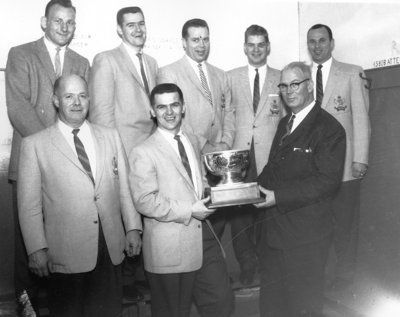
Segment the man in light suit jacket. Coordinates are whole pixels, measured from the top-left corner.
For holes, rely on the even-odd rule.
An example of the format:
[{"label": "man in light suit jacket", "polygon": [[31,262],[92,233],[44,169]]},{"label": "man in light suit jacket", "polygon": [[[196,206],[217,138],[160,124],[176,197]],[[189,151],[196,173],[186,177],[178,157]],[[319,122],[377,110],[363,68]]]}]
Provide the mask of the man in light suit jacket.
[{"label": "man in light suit jacket", "polygon": [[144,264],[151,291],[152,317],[189,317],[191,304],[193,299],[202,316],[213,317],[229,316],[232,309],[233,298],[222,248],[207,217],[215,211],[204,206],[210,198],[202,198],[204,185],[204,180],[200,163],[200,148],[198,140],[192,134],[182,131],[182,118],[186,112],[182,92],[179,87],[171,83],[165,83],[155,87],[151,94],[152,114],[157,120],[158,128],[148,139],[139,145],[130,153],[129,160],[131,171],[129,179],[136,209],[144,216],[143,248]]},{"label": "man in light suit jacket", "polygon": [[[250,162],[245,181],[254,182],[267,162],[270,148],[279,121],[286,112],[280,100],[278,86],[281,72],[267,65],[267,57],[270,52],[270,44],[267,29],[257,25],[251,25],[246,30],[244,36],[244,52],[248,60],[248,65],[231,70],[227,73],[232,95],[231,102],[236,114],[235,137],[232,149],[250,149]],[[255,231],[255,225],[258,213],[254,206],[249,205],[233,208],[230,214],[231,230],[234,250],[241,269],[240,282],[246,285],[252,284],[257,265]]]},{"label": "man in light suit jacket", "polygon": [[25,289],[32,300],[37,294],[37,280],[28,272],[26,254],[19,227],[18,218],[16,190],[17,170],[20,148],[22,138],[35,133],[53,124],[56,119],[56,112],[52,103],[53,86],[56,79],[60,74],[70,74],[74,73],[83,76],[87,79],[89,75],[89,61],[67,47],[74,35],[76,11],[69,0],[52,0],[47,4],[44,16],[41,20],[41,26],[44,32],[44,37],[36,41],[24,44],[10,49],[6,67],[6,99],[9,118],[14,129],[9,170],[9,178],[12,182],[13,192],[15,235],[15,261],[14,268],[15,292],[17,299]]},{"label": "man in light suit jacket", "polygon": [[140,7],[126,7],[119,10],[117,14],[117,31],[123,42],[119,46],[111,50],[100,53],[94,57],[90,75],[89,89],[92,97],[91,107],[88,120],[94,123],[117,128],[121,136],[124,147],[128,156],[134,146],[145,140],[153,131],[155,126],[150,114],[150,108],[149,93],[155,85],[158,68],[156,60],[143,52],[147,34],[144,15]]},{"label": "man in light suit jacket", "polygon": [[[199,137],[202,153],[224,150],[229,150],[232,146],[234,138],[235,122],[235,114],[230,101],[230,92],[225,72],[207,62],[210,50],[209,28],[207,22],[201,19],[192,19],[185,22],[182,28],[182,42],[186,55],[181,59],[169,65],[160,68],[157,79],[157,83],[175,83],[181,88],[185,97],[186,113],[183,123],[184,129]],[[210,218],[219,236],[223,234],[225,223],[225,213],[221,211]],[[216,181],[212,174],[207,174],[211,186],[215,185]]]},{"label": "man in light suit jacket", "polygon": [[345,131],[338,121],[313,101],[313,85],[310,68],[303,63],[293,62],[286,66],[281,73],[280,91],[283,100],[291,112],[280,121],[272,144],[268,162],[258,178],[261,192],[265,194],[265,202],[259,204],[258,207],[267,207],[265,219],[262,224],[261,238],[259,244],[261,284],[260,299],[260,317],[281,316],[289,317],[308,316],[322,316],[324,279],[324,271],[332,236],[332,200],[340,184],[343,171],[346,143]]},{"label": "man in light suit jacket", "polygon": [[21,228],[29,258],[29,267],[35,275],[48,277],[48,294],[50,315],[55,316],[119,316],[122,312],[122,289],[120,264],[124,257],[124,250],[131,256],[139,254],[141,246],[140,232],[142,228],[140,216],[136,211],[129,191],[127,159],[119,136],[116,130],[88,123],[85,119],[89,106],[89,98],[87,85],[84,79],[76,74],[58,78],[55,84],[53,101],[58,111],[59,120],[49,128],[23,139],[19,164],[18,187],[18,203]]},{"label": "man in light suit jacket", "polygon": [[[156,60],[143,52],[147,34],[145,20],[143,12],[140,7],[123,7],[117,13],[117,31],[123,42],[119,46],[111,50],[100,53],[94,57],[90,75],[89,88],[92,97],[89,115],[89,121],[94,123],[117,128],[121,137],[127,156],[135,146],[145,140],[155,130],[155,124],[150,115],[150,108],[149,94],[155,84],[158,67]],[[135,300],[143,299],[143,295],[135,285],[132,283],[124,288],[124,295],[126,299]],[[139,258],[129,258],[124,266],[124,272],[129,270],[131,275],[135,275],[137,268],[140,264]]]},{"label": "man in light suit jacket", "polygon": [[356,264],[360,210],[360,187],[362,178],[367,174],[369,147],[371,130],[368,112],[369,108],[369,96],[363,79],[365,75],[361,67],[336,61],[332,56],[335,42],[333,38],[331,29],[326,25],[318,24],[310,28],[307,35],[307,41],[308,49],[313,60],[312,73],[315,79],[317,75],[318,65],[322,65],[322,85],[323,95],[321,106],[338,120],[345,129],[347,138],[346,158],[341,188],[334,202],[335,227],[333,244],[337,260],[334,279],[331,285],[332,289],[341,290],[350,285],[354,277]]}]

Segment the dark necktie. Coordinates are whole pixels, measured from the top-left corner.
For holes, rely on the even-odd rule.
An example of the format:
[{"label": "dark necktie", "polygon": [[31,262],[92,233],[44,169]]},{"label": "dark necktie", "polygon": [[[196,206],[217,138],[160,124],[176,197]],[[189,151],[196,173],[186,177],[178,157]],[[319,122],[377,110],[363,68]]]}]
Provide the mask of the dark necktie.
[{"label": "dark necktie", "polygon": [[186,170],[188,175],[192,182],[193,183],[192,175],[190,166],[186,151],[182,142],[179,135],[175,135],[174,138],[177,141],[179,153],[181,157],[182,164],[184,165],[185,170]]},{"label": "dark necktie", "polygon": [[213,105],[212,101],[212,97],[211,92],[208,85],[207,79],[202,68],[202,64],[200,62],[198,65],[201,82],[202,87],[204,91],[211,106]]},{"label": "dark necktie", "polygon": [[253,105],[254,113],[256,113],[260,98],[259,78],[259,76],[258,69],[256,68],[255,70],[256,74],[254,78],[254,82],[253,97]]},{"label": "dark necktie", "polygon": [[150,95],[150,93],[147,79],[144,68],[142,53],[138,53],[136,54],[139,59],[140,65],[140,69],[141,75],[145,89],[147,95]]},{"label": "dark necktie", "polygon": [[62,74],[62,69],[61,65],[60,52],[61,48],[60,47],[56,47],[55,62],[55,68],[56,78],[60,77]]},{"label": "dark necktie", "polygon": [[316,75],[316,104],[320,105],[322,104],[323,96],[323,87],[322,72],[321,68],[324,67],[320,64],[319,63],[318,68]]},{"label": "dark necktie", "polygon": [[284,139],[290,135],[293,124],[295,117],[295,116],[293,113],[292,115],[286,126],[286,131],[285,133],[281,138],[279,145],[282,145],[284,141]]},{"label": "dark necktie", "polygon": [[73,128],[72,133],[74,136],[74,142],[78,157],[78,158],[82,165],[85,170],[91,179],[94,185],[94,178],[91,169],[89,160],[83,144],[80,139],[77,135],[79,133],[80,129],[74,129]]}]

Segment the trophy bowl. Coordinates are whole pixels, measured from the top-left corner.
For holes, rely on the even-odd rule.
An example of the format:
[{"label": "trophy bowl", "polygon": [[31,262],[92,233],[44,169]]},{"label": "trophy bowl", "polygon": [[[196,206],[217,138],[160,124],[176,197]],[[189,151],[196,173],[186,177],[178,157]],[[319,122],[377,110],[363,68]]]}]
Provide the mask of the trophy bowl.
[{"label": "trophy bowl", "polygon": [[219,176],[223,179],[216,185],[219,186],[223,186],[239,184],[243,183],[243,177],[245,176],[245,172],[249,164],[249,150],[228,150],[226,151],[221,151],[208,153],[204,155],[204,159],[206,167],[213,175]]}]

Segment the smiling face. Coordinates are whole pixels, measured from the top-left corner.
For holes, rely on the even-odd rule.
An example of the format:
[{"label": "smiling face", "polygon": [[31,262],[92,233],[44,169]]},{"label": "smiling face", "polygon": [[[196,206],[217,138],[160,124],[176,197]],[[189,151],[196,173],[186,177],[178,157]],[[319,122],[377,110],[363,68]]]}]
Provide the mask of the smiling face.
[{"label": "smiling face", "polygon": [[187,33],[187,37],[182,39],[183,48],[188,56],[196,62],[200,63],[208,59],[209,54],[210,50],[210,43],[209,32],[206,27],[189,27]]},{"label": "smiling face", "polygon": [[59,85],[53,97],[53,102],[58,110],[59,119],[72,128],[79,128],[85,120],[89,109],[89,99],[87,85],[85,81],[80,77],[76,75],[72,75],[60,78]]},{"label": "smiling face", "polygon": [[47,17],[42,17],[41,22],[42,29],[45,31],[45,35],[47,39],[48,39],[56,45],[61,47],[67,45],[72,40],[76,28],[75,21],[75,12],[73,8],[67,8],[57,4],[50,7]]},{"label": "smiling face", "polygon": [[146,41],[147,33],[146,26],[143,14],[139,12],[135,13],[127,13],[123,15],[123,20],[121,25],[118,25],[117,30],[118,33],[124,42],[134,47],[141,48],[143,47]]},{"label": "smiling face", "polygon": [[151,111],[152,116],[156,117],[158,126],[161,129],[169,132],[175,134],[179,132],[181,125],[183,115],[185,111],[185,107],[180,98],[178,92],[167,93],[157,94],[154,97],[154,104]]},{"label": "smiling face", "polygon": [[270,43],[265,42],[265,37],[261,35],[249,35],[244,46],[244,52],[248,59],[249,64],[255,67],[260,67],[266,64],[268,55],[270,51]]},{"label": "smiling face", "polygon": [[320,64],[324,63],[332,56],[332,52],[334,48],[334,39],[330,39],[328,31],[325,27],[321,27],[321,28],[309,30],[307,37],[307,43],[308,49],[312,58],[313,62]]}]

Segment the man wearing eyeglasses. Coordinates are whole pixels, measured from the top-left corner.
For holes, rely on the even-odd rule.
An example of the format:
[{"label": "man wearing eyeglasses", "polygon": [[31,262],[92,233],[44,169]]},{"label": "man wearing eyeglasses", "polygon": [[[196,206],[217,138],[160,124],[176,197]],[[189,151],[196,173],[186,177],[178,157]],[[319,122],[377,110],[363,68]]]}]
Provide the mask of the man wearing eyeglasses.
[{"label": "man wearing eyeglasses", "polygon": [[322,316],[324,276],[324,270],[330,244],[332,231],[332,199],[340,184],[343,171],[346,143],[345,131],[339,122],[314,102],[313,87],[310,68],[302,62],[292,62],[282,70],[279,87],[281,96],[290,113],[280,121],[272,144],[268,162],[258,179],[261,191],[265,196],[265,201],[255,206],[267,208],[264,216],[267,220],[262,223],[261,236],[259,244],[261,285],[260,300],[260,308],[261,316],[283,316],[287,317],[308,316]]},{"label": "man wearing eyeglasses", "polygon": [[26,254],[20,231],[18,219],[16,190],[17,168],[21,142],[22,138],[33,134],[55,123],[56,117],[56,111],[52,103],[53,87],[55,80],[60,76],[74,73],[88,79],[89,73],[89,61],[70,49],[68,45],[73,38],[76,27],[76,10],[70,0],[52,0],[46,5],[45,14],[41,19],[41,27],[44,32],[44,37],[36,41],[24,44],[10,49],[6,67],[6,99],[9,118],[14,129],[9,170],[9,176],[13,189],[13,197],[15,232],[15,263],[14,267],[15,293],[18,300],[25,289],[32,300],[36,296],[38,281],[28,270]]},{"label": "man wearing eyeglasses", "polygon": [[333,58],[332,54],[335,44],[331,29],[327,26],[322,24],[316,24],[310,28],[307,34],[307,42],[308,50],[313,61],[312,74],[315,79],[316,85],[315,93],[316,99],[320,99],[321,107],[334,116],[342,125],[346,131],[347,141],[346,158],[341,187],[334,201],[333,210],[335,220],[333,245],[337,261],[335,267],[334,278],[331,284],[331,290],[340,291],[350,286],[353,281],[355,272],[358,240],[358,232],[360,213],[360,194],[361,182],[367,173],[370,137],[371,131],[368,112],[369,108],[369,99],[368,92],[365,86],[366,82],[361,78],[365,76],[363,69],[356,65],[342,63]]},{"label": "man wearing eyeglasses", "polygon": [[[274,137],[279,120],[286,114],[279,97],[278,85],[281,72],[267,65],[267,58],[270,53],[270,44],[267,30],[260,25],[250,25],[245,32],[243,49],[248,61],[248,65],[231,70],[227,73],[232,95],[232,104],[236,114],[234,149],[250,149],[250,163],[246,175],[245,182],[254,182],[267,162],[270,148]],[[233,247],[241,270],[239,279],[242,284],[249,285],[253,283],[257,267],[256,244],[256,234],[255,225],[258,219],[258,211],[251,205],[232,208],[230,218]]]}]

